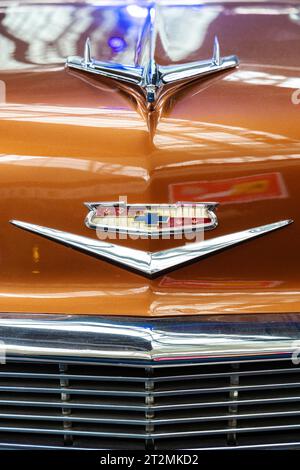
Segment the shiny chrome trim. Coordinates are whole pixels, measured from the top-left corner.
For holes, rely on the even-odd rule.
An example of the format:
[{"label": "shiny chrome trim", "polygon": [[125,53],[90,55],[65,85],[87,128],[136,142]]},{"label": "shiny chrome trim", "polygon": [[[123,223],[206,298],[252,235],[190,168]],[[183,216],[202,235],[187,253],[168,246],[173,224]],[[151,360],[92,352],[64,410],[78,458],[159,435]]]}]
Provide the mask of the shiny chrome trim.
[{"label": "shiny chrome trim", "polygon": [[16,220],[11,220],[12,224],[18,227],[87,254],[136,272],[150,278],[154,278],[172,270],[176,269],[192,262],[196,262],[202,258],[219,251],[286,226],[292,223],[292,220],[285,220],[210,239],[156,252],[147,252],[118,245],[105,241],[101,241],[59,230]]},{"label": "shiny chrome trim", "polygon": [[[205,231],[215,229],[218,225],[218,220],[215,211],[218,204],[217,202],[198,202],[194,203],[182,202],[177,202],[173,204],[128,204],[120,202],[86,202],[85,206],[90,210],[85,219],[85,224],[89,229],[100,230],[113,233],[121,233],[137,235],[144,237],[156,237],[165,234],[169,235],[182,234],[186,234],[201,231]],[[210,219],[210,223],[206,224],[186,225],[176,228],[172,228],[168,226],[165,228],[158,228],[155,230],[149,230],[138,227],[125,227],[114,225],[104,224],[95,224],[93,220],[99,207],[118,208],[129,209],[140,208],[142,207],[150,211],[162,209],[174,209],[188,205],[191,208],[202,208],[207,211],[207,215]]]},{"label": "shiny chrome trim", "polygon": [[[156,384],[172,382],[184,382],[188,380],[198,380],[210,378],[218,378],[238,376],[241,377],[247,376],[248,377],[274,374],[274,369],[255,369],[247,371],[230,372],[206,373],[176,375],[165,375],[161,377],[153,377],[122,375],[112,376],[104,375],[72,374],[40,373],[18,372],[0,372],[0,378],[30,379],[65,380],[88,381],[93,381],[110,382],[114,381],[121,382],[139,383],[143,384],[149,381]],[[292,368],[276,368],[276,375],[285,374],[294,374],[296,371]]]},{"label": "shiny chrome trim", "polygon": [[162,89],[166,85],[178,87],[191,82],[197,79],[236,67],[239,63],[238,58],[234,55],[221,58],[219,42],[216,36],[214,40],[213,54],[211,59],[183,64],[164,66],[158,65],[155,60],[155,46],[157,34],[155,19],[159,8],[152,5],[149,9],[142,35],[138,44],[139,54],[141,58],[141,63],[132,66],[111,62],[107,62],[95,60],[92,56],[90,39],[86,38],[83,57],[77,56],[71,56],[67,58],[66,65],[67,67],[122,82],[126,84],[135,86],[140,93],[145,99],[148,105],[153,106],[157,100]]},{"label": "shiny chrome trim", "polygon": [[[68,402],[67,406],[69,409],[83,411],[87,410],[100,411],[107,410],[122,411],[135,411],[146,412],[150,411],[154,412],[161,411],[181,411],[181,412],[205,408],[225,407],[227,408],[232,405],[242,406],[247,405],[282,404],[282,405],[294,403],[299,403],[300,397],[298,395],[285,397],[273,398],[262,399],[264,398],[232,400],[227,399],[211,401],[191,401],[188,403],[173,403],[162,405],[137,405],[125,403],[125,404],[120,403],[120,399],[115,399],[115,402],[109,403],[98,403],[78,401],[74,402],[76,400],[76,396],[72,398],[72,402]],[[61,409],[63,402],[48,399],[46,400],[34,400],[0,399],[0,405],[7,407],[9,406],[18,407],[38,407],[57,408]]]},{"label": "shiny chrome trim", "polygon": [[[74,403],[77,397],[73,397],[72,402],[68,402],[67,406],[69,409],[80,410],[92,410],[96,412],[97,410],[132,411],[138,411],[145,412],[151,410],[166,410],[171,408],[169,407],[159,407],[143,405],[136,405],[112,403],[98,403],[86,402],[78,401]],[[4,400],[0,399],[0,405],[6,406],[35,407],[60,408],[61,410],[62,405],[62,401],[53,401],[49,399],[45,400],[20,400],[14,399]],[[298,401],[300,397],[296,397],[294,401]],[[177,409],[176,407],[173,409]]]},{"label": "shiny chrome trim", "polygon": [[202,447],[184,448],[180,448],[180,450],[191,451],[204,451],[204,450],[208,451],[221,450],[219,451],[227,450],[231,450],[229,451],[236,450],[236,451],[243,450],[275,450],[280,449],[285,450],[300,449],[300,442],[295,442],[282,442],[270,444],[255,444],[232,446],[228,446],[224,447],[224,446],[217,447],[213,446],[209,447]]},{"label": "shiny chrome trim", "polygon": [[[41,445],[43,444],[37,445],[39,444],[26,444],[12,443],[0,441],[0,450],[41,450],[45,451],[46,450],[58,450],[63,451],[65,450],[70,451],[70,447],[61,445],[62,446]],[[91,447],[83,447],[77,446],[79,447],[72,447],[72,450],[79,451],[95,450],[99,451],[104,450],[108,450],[106,449],[97,448]]]},{"label": "shiny chrome trim", "polygon": [[[295,441],[295,442],[288,443],[260,444],[246,445],[232,446],[222,447],[224,446],[216,447],[213,446],[209,447],[203,447],[183,448],[175,449],[176,451],[180,450],[185,451],[200,451],[207,450],[205,451],[224,450],[233,450],[237,451],[242,450],[254,450],[263,449],[269,450],[284,449],[300,449],[300,442]],[[51,450],[70,451],[70,447],[45,445],[25,444],[15,444],[3,442],[0,442],[0,450]],[[72,450],[77,451],[83,451],[94,450],[99,452],[102,448],[86,447],[72,447]],[[107,448],[103,447],[102,451],[103,450],[107,451]]]},{"label": "shiny chrome trim", "polygon": [[[7,385],[3,386],[0,386],[0,392],[4,392],[40,394],[53,394],[66,393],[70,395],[80,395],[114,397],[138,397],[142,398],[149,396],[149,391],[142,389],[140,391],[124,390],[120,390],[111,386],[105,390],[104,385],[101,391],[93,388],[69,388],[49,386],[14,386]],[[213,393],[220,393],[229,392],[233,388],[231,384],[227,386],[213,387],[200,387],[181,389],[183,388],[178,388],[160,391],[151,391],[151,396],[155,397],[176,397],[180,391],[180,396],[187,395],[197,395]],[[300,381],[295,382],[290,382],[253,385],[241,386],[234,386],[234,390],[239,391],[256,391],[263,390],[300,388]],[[235,403],[240,403],[237,399]]]},{"label": "shiny chrome trim", "polygon": [[290,431],[300,429],[300,424],[289,424],[285,425],[253,426],[235,428],[229,429],[231,428],[222,427],[215,429],[206,429],[187,431],[189,430],[179,431],[169,431],[161,432],[157,431],[152,433],[116,431],[105,431],[68,429],[64,429],[51,427],[33,427],[0,425],[0,432],[27,433],[33,433],[55,435],[66,435],[92,437],[119,438],[137,439],[140,440],[159,440],[183,437],[205,436],[225,434],[236,434],[256,432]]},{"label": "shiny chrome trim", "polygon": [[250,315],[241,317],[236,315],[186,317],[182,318],[156,319],[120,317],[37,315],[18,315],[8,314],[0,316],[0,339],[5,346],[7,357],[19,360],[44,360],[74,362],[116,363],[122,365],[144,366],[149,363],[157,367],[195,362],[200,363],[212,362],[255,361],[278,358],[285,358],[295,350],[294,341],[300,341],[300,315]]},{"label": "shiny chrome trim", "polygon": [[[18,413],[0,412],[0,420],[7,419],[17,420],[44,421],[48,421],[59,422],[63,421],[68,422],[113,424],[128,425],[137,425],[143,426],[150,424],[157,426],[174,424],[191,423],[189,424],[213,421],[225,421],[230,418],[239,420],[250,419],[261,419],[281,417],[298,416],[300,415],[300,410],[293,410],[291,411],[255,412],[241,412],[238,414],[230,414],[225,412],[217,414],[214,412],[210,415],[197,415],[174,418],[169,416],[165,418],[135,418],[133,417],[123,418],[119,416],[103,417],[86,415],[82,416],[76,416],[74,413],[70,416],[57,413],[58,414],[52,414],[48,412],[35,413],[29,412],[31,413],[22,412]],[[60,408],[62,405],[60,402]]]}]

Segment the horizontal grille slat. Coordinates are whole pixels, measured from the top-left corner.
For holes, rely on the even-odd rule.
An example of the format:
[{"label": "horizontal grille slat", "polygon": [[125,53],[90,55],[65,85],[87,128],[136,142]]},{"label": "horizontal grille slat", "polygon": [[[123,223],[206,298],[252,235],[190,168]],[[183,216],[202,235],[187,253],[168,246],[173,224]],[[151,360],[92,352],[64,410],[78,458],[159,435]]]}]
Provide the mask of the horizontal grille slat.
[{"label": "horizontal grille slat", "polygon": [[80,416],[72,414],[71,416],[64,416],[60,414],[44,414],[7,413],[0,413],[0,419],[23,420],[25,419],[31,421],[63,421],[67,422],[116,424],[121,425],[139,425],[144,426],[149,425],[153,425],[157,426],[162,425],[186,423],[197,423],[202,422],[206,423],[210,421],[227,421],[231,419],[241,420],[246,419],[262,419],[295,416],[300,416],[300,410],[295,410],[293,411],[280,411],[265,413],[217,414],[198,416],[192,416],[172,418],[168,416],[168,417],[161,419],[137,419],[129,418],[125,419],[120,417],[95,417],[84,415]]},{"label": "horizontal grille slat", "polygon": [[80,436],[105,437],[118,438],[143,439],[147,439],[152,437],[142,433],[119,432],[102,431],[94,431],[71,429],[62,429],[47,427],[40,427],[36,428],[32,427],[4,426],[0,426],[0,432],[32,433],[55,434],[61,435]]},{"label": "horizontal grille slat", "polygon": [[44,393],[59,394],[61,393],[93,396],[91,395],[108,396],[113,396],[111,395],[120,396],[144,397],[148,394],[142,391],[118,390],[111,390],[113,389],[104,390],[84,389],[86,388],[79,389],[75,388],[53,387],[28,387],[10,386],[0,386],[0,392],[32,393]]},{"label": "horizontal grille slat", "polygon": [[[211,378],[215,378],[237,376],[250,376],[254,375],[254,376],[274,374],[274,369],[264,369],[262,370],[254,370],[237,372],[215,373],[198,374],[190,375],[189,374],[183,375],[178,375],[155,378],[152,380],[157,383],[172,381],[178,381],[197,380]],[[296,371],[293,369],[284,368],[280,369],[276,369],[276,374],[290,374]]]},{"label": "horizontal grille slat", "polygon": [[[265,449],[269,450],[284,449],[300,449],[300,441],[298,442],[291,442],[287,443],[285,442],[274,444],[258,444],[241,446],[211,447],[210,446],[209,450],[231,450],[229,451],[238,450],[248,450]],[[25,444],[13,444],[4,442],[0,442],[0,448],[4,450],[66,450],[70,450],[70,448],[61,446],[41,445]],[[81,451],[86,450],[102,450],[98,447],[82,447],[76,446],[75,450]],[[200,451],[207,450],[207,447],[195,447],[191,448],[185,448],[185,450]],[[105,447],[102,449],[107,450]]]},{"label": "horizontal grille slat", "polygon": [[300,423],[296,425],[268,426],[261,426],[238,428],[231,429],[225,428],[221,428],[202,430],[198,430],[190,431],[186,430],[179,432],[157,432],[148,434],[143,432],[124,432],[104,430],[105,431],[98,431],[71,429],[63,429],[47,427],[31,427],[9,426],[0,426],[0,432],[29,433],[35,433],[80,436],[106,437],[117,438],[140,439],[146,440],[159,439],[166,439],[184,437],[189,437],[205,435],[232,434],[241,433],[266,432],[277,431],[285,431],[300,429]]},{"label": "horizontal grille slat", "polygon": [[[177,367],[166,365],[162,367],[130,367],[117,365],[66,363],[10,360],[6,365],[0,365],[0,448],[11,448],[140,449],[151,447],[155,449],[204,448],[257,448],[265,446],[288,446],[290,441],[296,447],[300,441],[300,368],[294,366],[291,361],[264,361],[213,363],[192,363]],[[290,440],[285,444],[288,435]]]},{"label": "horizontal grille slat", "polygon": [[[119,375],[117,376],[91,375],[59,374],[50,373],[52,374],[34,373],[12,372],[6,372],[0,371],[0,378],[36,379],[57,380],[57,379],[72,380],[79,380],[86,381],[90,380],[94,381],[107,382],[111,381],[120,382],[138,382],[143,383],[146,381],[150,380],[148,377],[136,376],[133,377],[128,375],[126,376]],[[235,375],[242,376],[263,375],[274,374],[274,369],[264,369],[262,370],[254,370],[238,372],[224,373],[217,373],[197,374],[191,375],[187,374],[183,375],[174,375],[158,377],[153,377],[151,380],[156,383],[205,379],[210,378],[215,378],[235,376]],[[283,368],[276,370],[276,374],[289,374],[294,373],[294,369]]]},{"label": "horizontal grille slat", "polygon": [[42,401],[38,400],[34,401],[22,400],[15,400],[7,399],[5,400],[0,400],[0,405],[10,406],[31,407],[57,407],[62,408],[62,407],[86,409],[90,409],[94,410],[99,409],[103,409],[107,410],[114,409],[120,410],[139,411],[143,412],[151,409],[154,407],[143,405],[126,404],[108,403],[86,403],[82,401],[73,403],[75,402],[49,401]]},{"label": "horizontal grille slat", "polygon": [[275,450],[279,449],[283,450],[294,449],[300,449],[300,441],[296,442],[282,442],[274,444],[254,444],[234,446],[218,447],[199,447],[185,448],[185,450],[196,451],[211,450],[209,451],[216,450],[231,450],[229,451],[238,450],[260,450],[258,449],[265,450]]},{"label": "horizontal grille slat", "polygon": [[[66,447],[62,446],[64,445],[58,446],[53,446],[45,444],[38,445],[30,444],[15,444],[3,442],[0,441],[0,449],[5,450],[44,450],[70,450],[70,448]],[[93,447],[78,447],[78,446],[74,449],[80,451],[86,450],[84,451],[91,450],[101,450],[101,448]]]},{"label": "horizontal grille slat", "polygon": [[108,410],[112,409],[147,412],[148,411],[162,411],[173,410],[177,411],[189,409],[213,407],[217,407],[221,406],[226,407],[237,404],[242,405],[248,405],[271,404],[276,403],[281,404],[293,402],[300,402],[300,395],[298,396],[294,396],[277,398],[257,399],[229,400],[222,400],[197,402],[192,401],[188,403],[176,403],[160,405],[139,405],[108,403],[93,403],[77,402],[46,401],[10,400],[12,399],[0,400],[0,405],[11,406],[18,406],[22,407],[26,406],[33,407],[65,407],[70,408],[91,409],[95,410],[100,409]]},{"label": "horizontal grille slat", "polygon": [[[104,418],[87,416],[72,416],[36,414],[28,414],[0,413],[0,419],[24,420],[24,419],[32,421],[36,420],[51,421],[77,422],[82,423],[105,423],[112,424],[110,423],[121,425],[123,424],[128,425],[140,425],[145,426],[149,421],[146,419],[131,419],[133,418],[123,419],[117,416],[116,418],[108,417]],[[170,420],[164,420],[166,424]]]},{"label": "horizontal grille slat", "polygon": [[[87,389],[83,388],[79,389],[70,387],[66,388],[62,387],[61,388],[55,387],[29,387],[11,386],[5,385],[7,386],[0,386],[0,392],[33,393],[62,393],[82,395],[119,396],[144,397],[148,395],[148,391],[140,391],[108,389],[107,390],[101,389]],[[197,388],[172,390],[156,391],[150,393],[155,397],[169,397],[181,395],[193,395],[200,394],[230,392],[233,388],[230,386],[225,386],[223,387]],[[234,388],[237,391],[252,391],[273,389],[300,388],[300,381],[298,382],[277,383],[258,385],[236,386]]]},{"label": "horizontal grille slat", "polygon": [[28,379],[32,379],[61,380],[59,379],[68,380],[96,381],[100,381],[130,382],[139,382],[143,383],[147,380],[147,377],[141,377],[119,376],[115,377],[107,376],[97,376],[95,375],[91,376],[87,375],[55,374],[28,373],[6,372],[0,372],[0,378],[9,378]]}]

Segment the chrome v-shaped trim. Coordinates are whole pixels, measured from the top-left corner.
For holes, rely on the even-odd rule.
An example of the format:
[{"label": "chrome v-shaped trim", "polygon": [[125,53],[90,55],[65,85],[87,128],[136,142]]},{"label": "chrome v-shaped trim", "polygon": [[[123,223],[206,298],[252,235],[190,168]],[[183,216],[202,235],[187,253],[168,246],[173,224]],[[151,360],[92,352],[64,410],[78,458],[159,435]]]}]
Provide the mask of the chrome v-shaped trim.
[{"label": "chrome v-shaped trim", "polygon": [[[155,24],[155,20],[157,12],[157,8],[153,5],[149,10],[140,40],[137,48],[140,52],[141,62],[133,66],[119,64],[119,63],[99,61],[92,57],[90,38],[86,40],[83,57],[75,56],[68,57],[66,63],[67,67],[95,74],[122,82],[129,85],[135,85],[144,97],[148,106],[153,107],[158,99],[160,92],[165,85],[181,85],[186,84],[198,78],[204,77],[225,70],[236,67],[239,63],[238,58],[234,55],[226,57],[221,57],[219,43],[217,37],[215,37],[213,54],[210,59],[183,64],[164,66],[158,65],[155,60],[155,46],[157,34]],[[147,54],[142,53],[146,47]]]},{"label": "chrome v-shaped trim", "polygon": [[197,261],[203,257],[273,231],[288,225],[294,221],[290,220],[285,220],[262,226],[257,227],[199,242],[192,243],[178,247],[151,253],[114,244],[109,242],[97,240],[50,228],[37,225],[16,220],[12,220],[11,223],[20,228],[39,235],[87,254],[104,260],[110,263],[116,264],[123,268],[134,271],[149,278],[155,278],[168,271],[176,269],[184,265]]}]

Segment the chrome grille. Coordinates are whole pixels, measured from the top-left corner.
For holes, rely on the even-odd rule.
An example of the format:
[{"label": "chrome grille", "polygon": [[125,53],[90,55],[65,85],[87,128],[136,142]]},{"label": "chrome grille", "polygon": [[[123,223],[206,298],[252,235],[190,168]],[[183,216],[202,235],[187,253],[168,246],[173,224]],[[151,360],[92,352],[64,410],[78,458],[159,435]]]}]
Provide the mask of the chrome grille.
[{"label": "chrome grille", "polygon": [[1,448],[37,448],[138,449],[144,450],[259,447],[266,446],[300,447],[300,367],[295,366],[290,359],[272,360],[251,360],[216,363],[209,362],[158,366],[154,364],[129,366],[125,365],[63,362],[17,359],[0,366],[0,438]]}]

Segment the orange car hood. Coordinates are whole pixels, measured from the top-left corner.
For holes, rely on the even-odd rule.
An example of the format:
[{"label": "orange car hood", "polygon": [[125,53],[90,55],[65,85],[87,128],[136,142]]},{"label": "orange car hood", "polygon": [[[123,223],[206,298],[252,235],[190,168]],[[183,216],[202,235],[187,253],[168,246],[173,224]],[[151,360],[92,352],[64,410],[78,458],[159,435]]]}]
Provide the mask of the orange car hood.
[{"label": "orange car hood", "polygon": [[[300,107],[297,103],[297,89],[300,85],[300,9],[288,3],[210,3],[206,6],[163,7],[161,13],[165,25],[157,41],[157,61],[163,64],[196,60],[211,57],[214,34],[219,34],[222,55],[237,54],[240,60],[240,68],[195,83],[173,94],[166,104],[154,136],[150,137],[144,117],[139,113],[131,96],[110,83],[64,69],[65,57],[82,53],[85,38],[90,34],[96,58],[130,63],[134,61],[136,39],[143,25],[144,12],[142,6],[105,7],[73,2],[25,3],[10,7],[0,1],[1,26],[0,91],[0,312],[156,316],[204,314],[298,312],[300,307],[299,193],[300,135],[299,127]],[[164,203],[178,201],[218,201],[219,226],[207,234],[210,238],[288,218],[296,220],[293,225],[151,280],[21,230],[9,224],[9,219],[17,219],[94,238],[96,234],[84,225],[87,201],[114,201],[125,195],[130,203]],[[174,240],[117,240],[116,243],[152,251],[174,246]]]}]

